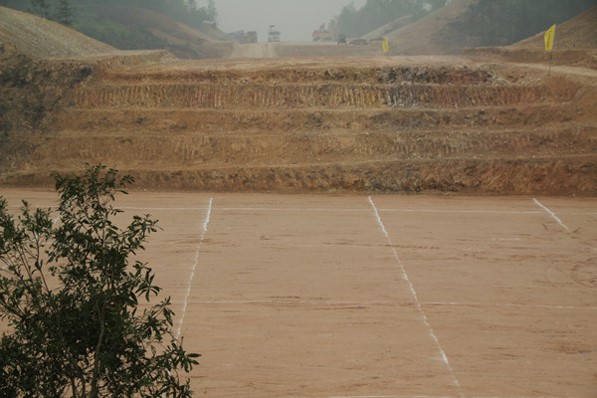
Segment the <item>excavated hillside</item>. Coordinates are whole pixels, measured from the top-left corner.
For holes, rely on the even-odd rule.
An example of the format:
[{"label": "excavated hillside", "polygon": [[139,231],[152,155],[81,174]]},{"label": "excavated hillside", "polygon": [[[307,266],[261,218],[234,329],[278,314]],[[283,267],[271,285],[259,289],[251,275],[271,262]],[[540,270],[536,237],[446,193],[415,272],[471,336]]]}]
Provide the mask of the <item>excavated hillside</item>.
[{"label": "excavated hillside", "polygon": [[[597,49],[597,4],[583,13],[557,26],[556,30],[557,34],[557,39],[555,43],[556,48],[565,49]],[[512,47],[530,49],[542,51],[544,48],[544,31],[538,34],[514,44]]]},{"label": "excavated hillside", "polygon": [[[146,8],[120,7],[96,5],[84,7],[84,19],[92,15],[94,23],[98,20],[132,28],[144,36],[149,47],[162,51],[168,51],[179,58],[188,59],[219,58],[231,55],[233,43],[223,40],[223,33],[214,27],[206,25],[201,28],[206,34],[166,15]],[[20,54],[33,59],[62,58],[101,56],[109,54],[126,55],[116,48],[85,35],[73,29],[60,24],[31,14],[0,6],[0,47],[13,49]],[[101,23],[99,27],[93,25],[82,30],[105,39],[115,39],[113,34],[103,32]],[[137,52],[146,50],[130,50]],[[85,28],[84,24],[78,28]],[[214,39],[217,35],[221,39]],[[127,48],[139,48],[134,46]]]},{"label": "excavated hillside", "polygon": [[544,36],[545,32],[541,32],[531,37],[509,46],[503,47],[492,47],[464,49],[463,53],[470,56],[481,56],[511,62],[539,62],[546,63],[551,62],[557,65],[570,65],[586,67],[597,69],[597,5],[583,13],[557,26],[553,54],[544,52]]},{"label": "excavated hillside", "polygon": [[219,33],[216,28],[203,27],[209,34],[204,33],[164,14],[147,8],[125,7],[104,6],[98,5],[85,7],[85,11],[92,11],[100,19],[135,28],[146,35],[148,40],[152,39],[161,42],[162,48],[182,59],[221,58],[230,55],[233,45],[230,41],[222,40],[216,40],[211,37]]},{"label": "excavated hillside", "polygon": [[4,49],[10,49],[31,58],[38,59],[57,57],[92,56],[100,55],[117,51],[115,48],[86,36],[74,30],[54,22],[23,12],[0,6],[0,46]]},{"label": "excavated hillside", "polygon": [[450,25],[456,23],[462,19],[467,9],[477,1],[475,0],[454,0],[447,5],[436,10],[417,20],[387,34],[392,54],[401,55],[427,55],[450,54],[457,54],[464,48],[469,46],[466,35],[462,35],[461,32],[450,29]]},{"label": "excavated hillside", "polygon": [[0,148],[0,184],[37,186],[51,183],[50,171],[69,172],[81,169],[84,162],[100,162],[135,175],[139,188],[229,191],[326,192],[456,192],[467,193],[595,195],[597,191],[597,118],[594,113],[596,95],[595,76],[570,75],[556,68],[548,78],[546,71],[506,66],[476,64],[459,58],[420,57],[410,58],[383,57],[370,59],[283,59],[244,61],[178,62],[148,66],[96,66],[88,70],[79,65],[71,70],[74,77],[36,129],[28,129],[25,122],[5,133]]}]

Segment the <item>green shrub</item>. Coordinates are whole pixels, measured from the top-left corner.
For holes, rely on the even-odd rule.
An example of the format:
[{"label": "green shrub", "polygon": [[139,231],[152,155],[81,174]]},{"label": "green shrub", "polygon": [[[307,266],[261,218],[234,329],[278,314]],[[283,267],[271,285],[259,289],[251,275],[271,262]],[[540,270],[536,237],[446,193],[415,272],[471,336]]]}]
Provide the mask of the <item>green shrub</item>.
[{"label": "green shrub", "polygon": [[0,397],[56,397],[71,396],[75,398],[118,397],[192,397],[189,380],[181,380],[178,372],[189,372],[197,362],[198,354],[186,353],[172,332],[173,316],[168,297],[156,305],[145,304],[142,311],[138,305],[140,300],[148,302],[161,291],[154,283],[154,274],[149,265],[129,259],[143,248],[147,236],[157,231],[157,221],[147,216],[135,216],[127,227],[119,228],[112,220],[120,211],[113,206],[115,196],[134,180],[130,176],[118,177],[117,171],[101,166],[88,166],[80,176],[56,176],[56,188],[60,195],[57,219],[50,209],[34,209],[24,201],[20,214],[16,219],[8,212],[6,199],[0,197],[0,316],[9,323],[9,331],[0,338]]}]

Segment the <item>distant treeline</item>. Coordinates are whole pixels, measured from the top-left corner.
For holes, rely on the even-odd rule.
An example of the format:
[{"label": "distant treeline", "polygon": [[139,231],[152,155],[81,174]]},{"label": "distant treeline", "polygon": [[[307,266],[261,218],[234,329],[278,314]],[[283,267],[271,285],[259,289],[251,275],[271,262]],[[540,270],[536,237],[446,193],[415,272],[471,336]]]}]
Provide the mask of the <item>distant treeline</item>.
[{"label": "distant treeline", "polygon": [[118,9],[127,8],[142,8],[157,11],[186,24],[193,27],[199,27],[203,22],[216,20],[217,12],[213,0],[207,0],[206,6],[199,6],[195,0],[51,0],[0,0],[0,4],[16,9],[29,12],[74,28],[82,33],[120,49],[152,49],[163,48],[167,45],[163,40],[151,33],[148,27],[129,25],[110,17],[109,9],[118,14]]},{"label": "distant treeline", "polygon": [[572,18],[591,7],[597,5],[596,0],[479,0],[467,10],[462,20],[453,23],[459,25],[451,27],[462,31],[469,42],[478,46],[508,45],[522,40],[545,30],[553,24],[560,23]]},{"label": "distant treeline", "polygon": [[[544,30],[552,24],[564,22],[596,4],[596,0],[476,0],[467,10],[463,16],[453,22],[445,33],[456,38],[466,40],[467,44],[478,46],[508,45],[526,38]],[[339,15],[330,22],[339,32],[351,37],[362,36],[400,17],[411,15],[417,19],[445,5],[451,1],[441,0],[368,0],[365,5],[358,9],[351,5],[344,7]]]},{"label": "distant treeline", "polygon": [[330,22],[331,28],[335,29],[338,33],[351,37],[359,37],[368,33],[398,18],[405,16],[410,15],[416,18],[421,17],[432,11],[445,5],[448,0],[368,0],[365,5],[358,9],[352,4],[347,6],[342,9],[341,13]]},{"label": "distant treeline", "polygon": [[49,19],[68,25],[74,24],[81,10],[85,10],[88,6],[107,6],[147,8],[161,12],[173,18],[183,22],[191,26],[199,26],[203,22],[207,20],[215,20],[217,16],[214,0],[207,0],[207,6],[199,7],[196,0],[103,0],[99,2],[95,0],[0,0],[0,4],[5,6],[30,12],[43,17]]}]

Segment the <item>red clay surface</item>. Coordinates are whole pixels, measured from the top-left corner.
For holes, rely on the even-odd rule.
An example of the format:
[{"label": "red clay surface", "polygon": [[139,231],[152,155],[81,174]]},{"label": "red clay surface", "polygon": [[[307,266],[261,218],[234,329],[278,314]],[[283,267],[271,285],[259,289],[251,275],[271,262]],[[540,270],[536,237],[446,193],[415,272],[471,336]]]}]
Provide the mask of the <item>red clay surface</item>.
[{"label": "red clay surface", "polygon": [[[126,215],[152,213],[164,230],[151,238],[146,255],[158,273],[159,283],[171,297],[187,350],[203,353],[202,364],[193,371],[191,384],[199,397],[545,397],[593,397],[597,395],[597,198],[465,197],[282,195],[246,194],[137,193],[118,199]],[[1,189],[15,210],[21,197],[36,205],[51,206],[55,194],[45,191]]]}]

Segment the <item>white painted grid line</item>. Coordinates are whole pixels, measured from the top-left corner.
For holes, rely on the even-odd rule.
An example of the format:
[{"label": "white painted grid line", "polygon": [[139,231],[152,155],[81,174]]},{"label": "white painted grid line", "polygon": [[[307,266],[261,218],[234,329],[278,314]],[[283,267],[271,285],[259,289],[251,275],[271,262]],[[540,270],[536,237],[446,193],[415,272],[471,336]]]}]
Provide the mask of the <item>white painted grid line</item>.
[{"label": "white painted grid line", "polygon": [[[135,206],[125,206],[123,207],[117,207],[117,209],[122,210],[135,210],[158,211],[193,211],[206,210],[208,207],[157,207]],[[33,208],[50,209],[57,209],[60,207],[57,205],[32,205]],[[21,208],[21,205],[14,205],[6,207],[12,210]]]},{"label": "white painted grid line", "polygon": [[433,329],[428,320],[428,318],[422,306],[415,289],[398,254],[393,242],[387,231],[376,206],[371,196],[369,196],[368,200],[374,212],[377,222],[386,238],[387,242],[392,248],[393,255],[401,271],[403,279],[407,282],[411,294],[415,302],[416,307],[421,316],[424,323],[428,329],[429,333],[437,348],[443,361],[448,368],[454,384],[461,393],[461,386],[447,357]]},{"label": "white painted grid line", "polygon": [[[321,306],[357,307],[380,306],[399,306],[405,303],[394,301],[347,301],[296,299],[265,299],[243,300],[226,300],[212,299],[206,300],[191,301],[195,304],[210,305],[287,305]],[[506,307],[525,309],[569,310],[580,310],[597,311],[597,306],[584,306],[564,305],[542,304],[491,303],[472,302],[421,302],[421,306],[459,306],[480,307],[484,308],[491,307]]]},{"label": "white painted grid line", "polygon": [[118,209],[125,210],[138,210],[159,211],[193,211],[206,210],[206,207],[132,207],[128,206],[130,207],[121,207]]},{"label": "white painted grid line", "polygon": [[567,231],[570,232],[570,230],[557,216],[557,215],[539,201],[538,199],[534,198],[533,200],[537,206],[541,207],[544,211],[548,213],[557,223]]},{"label": "white painted grid line", "polygon": [[[488,209],[468,210],[452,210],[430,209],[407,209],[385,208],[377,208],[382,212],[427,213],[460,214],[492,214],[515,215],[524,215],[543,214],[545,210],[541,211],[535,210],[492,210]],[[262,207],[219,207],[219,211],[262,211],[266,212],[277,211],[289,211],[298,212],[302,211],[309,212],[328,212],[332,213],[349,212],[367,212],[370,210],[359,208],[285,208]],[[122,210],[170,211],[194,211],[205,210],[207,207],[138,207],[127,206],[118,208]],[[575,215],[597,216],[597,212],[591,211],[560,211],[559,214]],[[35,208],[59,208],[55,205],[34,205]],[[21,206],[8,206],[8,209],[19,209]]]},{"label": "white painted grid line", "polygon": [[[542,214],[542,211],[532,210],[526,211],[504,210],[489,210],[485,209],[473,210],[448,210],[426,209],[389,209],[383,208],[379,211],[388,212],[421,213],[434,213],[457,214],[511,214],[515,215],[520,214]],[[328,212],[332,213],[345,212],[367,212],[370,210],[358,208],[291,208],[259,207],[220,207],[219,211],[257,211],[270,212],[275,211],[279,212],[283,211],[296,212]],[[581,214],[592,215],[597,214],[597,213],[588,212]]]},{"label": "white painted grid line", "polygon": [[218,210],[225,211],[262,211],[266,212],[277,211],[287,211],[298,212],[302,211],[309,212],[367,212],[370,210],[359,208],[305,208],[265,207],[223,207]]},{"label": "white painted grid line", "polygon": [[367,395],[363,396],[338,396],[328,397],[331,398],[453,398],[450,396],[405,396],[399,395],[401,396],[395,395]]},{"label": "white painted grid line", "polygon": [[[533,215],[542,214],[545,212],[538,210],[492,210],[488,209],[468,210],[449,210],[427,209],[406,209],[378,208],[379,211],[384,212],[407,213],[428,213],[451,214],[473,214],[504,215]],[[230,211],[281,212],[285,211],[292,212],[327,212],[331,213],[352,212],[367,212],[370,210],[357,208],[311,208],[257,207],[219,207],[219,211]],[[596,216],[597,212],[586,211],[586,212],[579,211],[575,212],[564,211],[560,214],[577,215],[583,215]]]},{"label": "white painted grid line", "polygon": [[592,311],[597,310],[597,306],[573,306],[569,305],[529,304],[501,303],[491,303],[469,302],[424,302],[423,305],[428,306],[459,306],[482,307],[511,307],[515,308],[544,309],[582,310],[590,310]]},{"label": "white painted grid line", "polygon": [[456,214],[514,214],[512,215],[521,214],[541,214],[541,211],[527,211],[505,210],[489,210],[485,209],[473,210],[449,210],[427,209],[385,209],[383,208],[379,211],[388,212],[393,212],[416,213],[433,213]]},{"label": "white painted grid line", "polygon": [[[446,396],[443,395],[439,396],[417,395],[375,395],[353,396],[348,396],[345,395],[341,396],[332,396],[327,398],[458,398],[452,395]],[[561,398],[558,396],[532,396],[534,397],[517,395],[518,396],[476,396],[476,398]],[[578,397],[570,396],[567,398],[580,398]]]},{"label": "white painted grid line", "polygon": [[198,263],[201,247],[205,237],[208,227],[210,221],[211,213],[213,205],[213,198],[210,198],[209,203],[204,221],[202,225],[202,229],[198,245],[196,250],[194,263],[191,270],[191,274],[188,281],[187,289],[185,298],[183,304],[182,312],[176,334],[176,338],[179,339],[181,334],[183,324],[186,313],[187,306],[189,297],[191,292],[192,286]]}]

